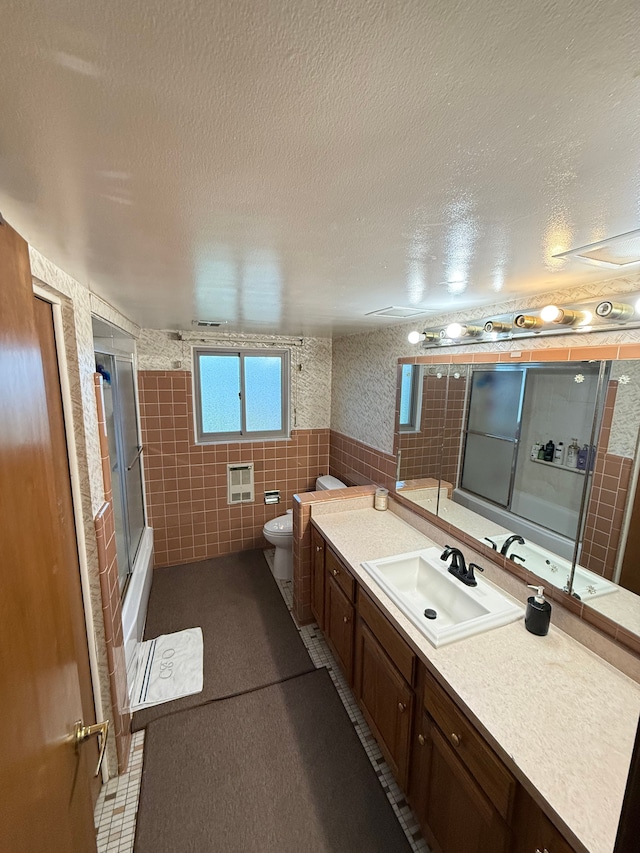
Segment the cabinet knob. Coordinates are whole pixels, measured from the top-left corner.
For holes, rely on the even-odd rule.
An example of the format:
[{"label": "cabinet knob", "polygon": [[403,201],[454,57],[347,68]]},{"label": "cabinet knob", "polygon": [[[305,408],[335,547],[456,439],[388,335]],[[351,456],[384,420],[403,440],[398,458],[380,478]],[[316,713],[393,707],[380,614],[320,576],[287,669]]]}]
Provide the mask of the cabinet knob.
[{"label": "cabinet knob", "polygon": [[424,746],[425,742],[425,739],[423,734],[419,734],[418,737],[418,742],[420,746]]},{"label": "cabinet knob", "polygon": [[322,547],[318,545],[316,547],[316,552],[318,552],[322,551]]},{"label": "cabinet knob", "polygon": [[398,704],[398,708],[401,713],[405,711],[407,706],[405,703],[399,702]]},{"label": "cabinet knob", "polygon": [[455,733],[451,733],[450,738],[451,743],[455,746],[457,747],[461,744],[462,736],[460,736]]},{"label": "cabinet knob", "polygon": [[343,621],[346,625],[349,621],[349,617],[345,615],[344,617],[343,615]]},{"label": "cabinet knob", "polygon": [[334,569],[333,568],[332,573],[335,578],[339,573],[340,572],[336,569]]},{"label": "cabinet knob", "polygon": [[539,848],[536,848],[536,849],[535,853],[549,853],[548,848],[547,850],[546,846],[542,852]]}]

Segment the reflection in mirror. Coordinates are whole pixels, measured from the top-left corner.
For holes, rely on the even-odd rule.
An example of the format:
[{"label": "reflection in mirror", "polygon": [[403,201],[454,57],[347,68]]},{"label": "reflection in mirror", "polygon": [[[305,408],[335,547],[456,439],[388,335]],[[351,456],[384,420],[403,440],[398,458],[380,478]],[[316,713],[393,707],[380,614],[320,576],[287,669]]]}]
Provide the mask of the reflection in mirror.
[{"label": "reflection in mirror", "polygon": [[[435,376],[432,382],[423,384],[422,410],[438,428],[427,437],[414,433],[410,479],[402,462],[399,493],[517,562],[545,583],[560,587],[640,636],[640,603],[637,596],[617,587],[617,583],[640,593],[640,539],[630,522],[634,506],[633,497],[625,513],[640,422],[640,362],[622,361],[611,364],[590,362],[547,364],[425,366],[425,373]],[[437,478],[436,448],[441,451],[441,489],[421,490],[421,477]],[[428,465],[421,471],[417,459],[429,459]],[[431,448],[419,446],[430,441]],[[634,509],[640,519],[640,507]]]},{"label": "reflection in mirror", "polygon": [[441,464],[443,448],[443,426],[447,408],[447,367],[421,365],[400,365],[399,375],[400,389],[398,436],[398,448],[397,491],[406,490],[416,502],[424,501],[430,511],[437,512],[438,486],[441,475]]}]

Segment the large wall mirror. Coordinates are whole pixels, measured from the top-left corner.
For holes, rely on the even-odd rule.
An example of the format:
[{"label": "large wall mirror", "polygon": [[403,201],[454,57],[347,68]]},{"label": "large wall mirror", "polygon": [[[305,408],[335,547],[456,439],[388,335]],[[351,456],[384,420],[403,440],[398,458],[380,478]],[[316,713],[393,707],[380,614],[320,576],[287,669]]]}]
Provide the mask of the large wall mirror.
[{"label": "large wall mirror", "polygon": [[432,363],[399,365],[400,416],[397,426],[398,471],[396,491],[423,511],[438,516],[507,558],[507,563],[518,564],[546,587],[551,583],[640,637],[640,501],[636,501],[636,460],[640,423],[640,361],[623,360],[611,362],[601,361],[437,365]]}]

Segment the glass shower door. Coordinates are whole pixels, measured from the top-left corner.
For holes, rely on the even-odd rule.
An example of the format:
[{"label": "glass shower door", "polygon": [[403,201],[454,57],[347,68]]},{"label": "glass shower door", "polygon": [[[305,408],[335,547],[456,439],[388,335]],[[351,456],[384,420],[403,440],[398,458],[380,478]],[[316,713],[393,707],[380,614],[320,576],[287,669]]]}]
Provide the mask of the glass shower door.
[{"label": "glass shower door", "polygon": [[141,462],[142,449],[139,442],[133,362],[131,358],[96,352],[96,362],[103,376],[103,392],[111,468],[113,501],[120,593],[124,595],[142,537],[145,524]]},{"label": "glass shower door", "polygon": [[472,375],[461,483],[462,488],[506,508],[510,502],[519,434],[519,428],[524,386],[524,370],[501,370],[474,370]]},{"label": "glass shower door", "polygon": [[128,532],[128,560],[131,571],[144,530],[145,522],[144,516],[141,459],[142,448],[139,439],[137,418],[133,363],[127,359],[116,357],[116,365],[118,398],[120,405],[120,420],[123,466],[123,477],[125,481],[126,513]]}]

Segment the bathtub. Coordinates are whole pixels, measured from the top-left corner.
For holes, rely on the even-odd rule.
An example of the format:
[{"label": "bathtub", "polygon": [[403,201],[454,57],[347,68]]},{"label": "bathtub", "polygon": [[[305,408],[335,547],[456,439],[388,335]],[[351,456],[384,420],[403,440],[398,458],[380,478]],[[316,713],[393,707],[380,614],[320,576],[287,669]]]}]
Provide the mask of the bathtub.
[{"label": "bathtub", "polygon": [[[515,552],[524,559],[524,567],[531,571],[543,580],[566,591],[571,571],[572,564],[571,560],[563,559],[531,542],[514,543],[509,552]],[[580,600],[587,601],[600,596],[618,592],[618,587],[607,579],[579,565],[576,565],[573,580],[572,591]],[[493,536],[493,538],[499,550],[507,538],[506,535]]]},{"label": "bathtub", "polygon": [[130,697],[135,684],[138,662],[138,647],[142,640],[146,619],[148,601],[152,582],[153,564],[153,529],[146,526],[136,557],[135,562],[122,607],[122,617],[128,688]]},{"label": "bathtub", "polygon": [[453,493],[453,500],[484,517],[525,538],[534,540],[539,546],[567,560],[573,560],[574,542],[573,538],[566,537],[487,502],[476,496],[456,487]]}]

